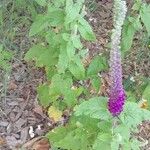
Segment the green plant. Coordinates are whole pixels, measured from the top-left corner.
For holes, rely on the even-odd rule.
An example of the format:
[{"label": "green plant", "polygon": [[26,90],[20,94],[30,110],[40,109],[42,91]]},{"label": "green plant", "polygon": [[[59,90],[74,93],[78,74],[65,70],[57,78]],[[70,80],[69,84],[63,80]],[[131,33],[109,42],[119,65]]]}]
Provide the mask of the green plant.
[{"label": "green plant", "polygon": [[2,45],[0,45],[0,69],[4,71],[5,72],[7,72],[11,70],[11,67],[10,62],[12,58],[12,56],[13,56],[11,52],[4,50]]},{"label": "green plant", "polygon": [[79,149],[86,150],[97,150],[101,149],[112,150],[118,150],[119,148],[126,149],[138,150],[141,144],[131,133],[134,132],[138,132],[137,125],[141,123],[144,120],[148,120],[150,116],[150,111],[142,109],[135,103],[131,102],[126,102],[126,104],[123,113],[117,118],[113,118],[109,113],[107,109],[107,98],[103,97],[95,97],[83,102],[79,106],[75,107],[74,112],[75,110],[74,116],[70,120],[70,121],[67,125],[62,127],[58,127],[53,130],[46,135],[49,139],[52,146],[56,147],[60,147],[64,149],[79,150]]},{"label": "green plant", "polygon": [[[34,60],[37,67],[44,67],[46,72],[47,78],[52,84],[47,83],[38,87],[38,92],[41,104],[46,107],[50,105],[49,104],[64,106],[63,109],[68,107],[71,108],[78,103],[78,98],[84,91],[84,87],[77,83],[80,80],[84,80],[88,78],[94,77],[98,79],[97,73],[101,70],[105,70],[107,65],[104,57],[100,56],[95,58],[86,72],[83,61],[86,56],[88,52],[81,43],[81,39],[83,39],[91,41],[96,39],[90,26],[84,18],[85,12],[83,1],[79,0],[74,3],[72,0],[64,0],[59,3],[58,1],[53,1],[47,4],[46,12],[43,14],[38,14],[33,23],[30,30],[29,35],[32,36],[38,35],[42,38],[41,42],[35,45],[26,53],[25,60]],[[45,5],[44,0],[42,4],[37,1],[41,6]],[[76,82],[76,88],[73,90],[74,84]]]},{"label": "green plant", "polygon": [[84,84],[86,80],[91,79],[93,88],[98,92],[100,87],[100,79],[98,76],[98,72],[107,70],[108,66],[105,56],[101,55],[95,57],[87,67],[84,66],[83,61],[89,52],[84,47],[81,41],[86,40],[92,41],[96,39],[94,34],[88,22],[84,19],[85,13],[84,0],[52,0],[51,2],[34,0],[45,9],[45,13],[39,13],[36,17],[30,29],[29,35],[34,37],[36,36],[40,37],[40,42],[32,46],[30,50],[26,53],[25,58],[26,61],[34,61],[36,66],[44,68],[47,76],[47,82],[41,85],[37,89],[40,102],[42,106],[53,108],[53,112],[57,109],[60,115],[60,111],[70,110],[70,117],[68,122],[63,126],[59,126],[47,133],[46,137],[48,138],[53,149],[82,150],[97,150],[101,149],[112,150],[124,149],[126,150],[131,149],[136,150],[140,149],[140,142],[131,134],[138,131],[137,126],[144,120],[148,120],[150,117],[150,111],[140,108],[138,104],[131,102],[128,98],[123,111],[118,117],[112,117],[107,108],[108,98],[106,97],[95,97],[89,94],[88,88]]},{"label": "green plant", "polygon": [[147,39],[149,38],[150,34],[150,30],[149,25],[150,27],[150,23],[149,19],[147,19],[150,14],[150,5],[145,3],[140,0],[135,0],[135,2],[133,6],[129,16],[127,18],[124,24],[124,27],[122,33],[122,41],[121,48],[124,53],[128,51],[131,48],[134,37],[137,32],[142,32],[142,30],[146,30],[147,32],[148,33],[144,32],[146,35]]},{"label": "green plant", "polygon": [[7,85],[9,78],[9,77],[11,70],[11,62],[13,55],[13,53],[9,51],[7,51],[3,49],[3,45],[0,45],[0,70],[1,74],[0,75],[2,80],[0,81],[3,82],[3,86],[1,90],[2,94],[1,93],[1,97],[4,96],[5,98],[7,89]]}]

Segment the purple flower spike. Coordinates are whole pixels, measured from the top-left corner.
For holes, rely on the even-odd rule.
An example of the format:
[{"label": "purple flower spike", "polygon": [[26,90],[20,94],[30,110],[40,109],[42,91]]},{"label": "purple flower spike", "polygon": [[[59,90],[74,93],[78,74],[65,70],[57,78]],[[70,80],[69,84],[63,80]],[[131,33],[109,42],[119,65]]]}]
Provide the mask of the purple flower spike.
[{"label": "purple flower spike", "polygon": [[123,110],[123,106],[125,101],[125,94],[123,90],[121,91],[117,91],[119,92],[114,91],[114,95],[113,92],[109,99],[108,106],[110,113],[111,111],[112,116],[114,116],[114,117],[119,115]]},{"label": "purple flower spike", "polygon": [[108,107],[109,110],[112,115],[113,116],[117,116],[123,111],[123,107],[125,102],[125,92],[123,88],[122,81],[122,74],[121,57],[120,48],[121,32],[122,26],[125,19],[125,16],[127,11],[126,2],[121,0],[115,0],[114,3],[114,28],[112,32],[112,36],[111,38],[112,44],[111,42],[110,60],[110,75],[111,83],[109,96]]}]

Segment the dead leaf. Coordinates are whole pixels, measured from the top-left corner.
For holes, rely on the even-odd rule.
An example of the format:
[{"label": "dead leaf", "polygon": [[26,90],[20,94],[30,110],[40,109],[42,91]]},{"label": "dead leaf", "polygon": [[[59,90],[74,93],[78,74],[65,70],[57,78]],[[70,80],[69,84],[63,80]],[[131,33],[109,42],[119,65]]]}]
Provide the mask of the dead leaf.
[{"label": "dead leaf", "polygon": [[42,138],[42,139],[34,143],[33,147],[31,148],[34,150],[49,150],[50,149],[50,145],[48,139],[44,138]]},{"label": "dead leaf", "polygon": [[22,145],[21,148],[27,150],[30,148],[30,150],[31,150],[31,148],[34,144],[36,142],[41,139],[43,138],[41,137],[37,137],[35,138],[34,138],[27,142]]},{"label": "dead leaf", "polygon": [[142,99],[139,103],[139,107],[144,109],[148,109],[148,101],[144,99]]},{"label": "dead leaf", "polygon": [[14,82],[15,81],[10,81],[9,85],[8,86],[8,90],[14,90],[18,87],[17,86]]},{"label": "dead leaf", "polygon": [[55,123],[56,122],[60,120],[62,116],[62,112],[55,107],[54,106],[50,106],[48,110],[48,116],[53,119],[54,119]]},{"label": "dead leaf", "polygon": [[6,142],[4,138],[0,137],[0,146],[4,145],[5,143],[6,145]]}]

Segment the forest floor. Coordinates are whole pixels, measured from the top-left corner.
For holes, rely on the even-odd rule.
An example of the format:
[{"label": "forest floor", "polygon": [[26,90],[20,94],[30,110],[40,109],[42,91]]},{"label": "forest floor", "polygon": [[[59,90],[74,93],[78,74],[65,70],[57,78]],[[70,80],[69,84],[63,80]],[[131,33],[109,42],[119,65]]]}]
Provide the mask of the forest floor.
[{"label": "forest floor", "polygon": [[[29,39],[28,34],[30,26],[30,20],[29,23],[24,22],[15,26],[16,30],[16,34],[11,41],[7,43],[7,46],[14,51],[16,51],[12,63],[12,71],[5,77],[0,74],[0,91],[5,91],[5,95],[1,93],[0,100],[0,150],[10,150],[19,149],[19,147],[23,145],[24,148],[28,148],[38,150],[49,150],[49,145],[47,140],[42,137],[48,130],[52,129],[55,125],[47,116],[38,102],[36,89],[39,84],[44,82],[45,78],[43,69],[35,69],[32,65],[28,65],[23,59],[24,55],[36,39]],[[112,23],[112,0],[100,0],[96,2],[89,1],[87,17],[90,23],[93,27],[95,34],[96,32],[97,41],[92,43],[84,43],[89,48],[90,56],[89,60],[97,54],[104,53],[109,53],[109,48],[108,44],[110,41],[111,30],[113,26]],[[128,55],[123,61],[124,71],[123,69],[125,79],[132,76],[139,81],[138,78],[139,76],[150,77],[150,65],[149,58],[147,55],[147,49],[142,49],[143,54],[140,63],[138,61],[136,56],[140,54],[136,44]],[[141,124],[139,128],[139,132],[136,136],[143,142],[146,144],[140,149],[145,150],[150,150],[150,122],[146,122]],[[33,130],[34,136],[29,132]],[[134,75],[138,72],[138,76]],[[24,14],[27,16],[30,14]]]}]

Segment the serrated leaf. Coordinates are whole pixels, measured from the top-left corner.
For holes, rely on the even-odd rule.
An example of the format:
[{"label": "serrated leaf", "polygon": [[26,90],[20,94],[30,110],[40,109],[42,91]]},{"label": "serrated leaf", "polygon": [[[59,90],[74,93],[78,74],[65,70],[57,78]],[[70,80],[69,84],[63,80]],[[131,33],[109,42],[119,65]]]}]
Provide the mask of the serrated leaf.
[{"label": "serrated leaf", "polygon": [[[121,139],[120,140],[121,142],[123,138],[124,141],[125,140],[129,140],[130,138],[130,128],[124,124],[119,124],[115,129],[114,127],[114,132],[115,134],[120,136]],[[117,140],[119,141],[119,139]],[[116,137],[115,136],[115,138],[116,138]]]},{"label": "serrated leaf", "polygon": [[97,97],[93,98],[89,99],[91,100],[85,101],[78,106],[75,107],[75,115],[78,116],[84,115],[88,116],[92,118],[95,118],[104,120],[108,120],[110,117],[110,115],[107,108],[107,98],[103,97]]},{"label": "serrated leaf", "polygon": [[42,6],[46,6],[46,0],[35,0],[38,4]]},{"label": "serrated leaf", "polygon": [[74,59],[70,62],[69,67],[70,72],[78,79],[83,79],[85,76],[85,69],[82,63],[80,58],[78,56],[74,56]]},{"label": "serrated leaf", "polygon": [[49,91],[50,96],[53,101],[57,99],[61,93],[61,91],[63,80],[60,75],[56,74],[52,77],[50,88]]},{"label": "serrated leaf", "polygon": [[71,38],[73,46],[78,49],[81,49],[82,48],[82,44],[80,40],[80,36],[78,35],[74,36],[71,37]]},{"label": "serrated leaf", "polygon": [[65,41],[69,41],[70,39],[70,34],[66,33],[64,33],[63,32],[62,37]]},{"label": "serrated leaf", "polygon": [[104,150],[102,149],[109,150],[111,149],[110,140],[111,142],[111,134],[107,133],[102,133],[100,132],[97,138],[94,143],[93,148],[93,150],[99,150],[101,149]]},{"label": "serrated leaf", "polygon": [[47,136],[49,139],[51,143],[54,147],[59,147],[63,149],[74,150],[89,150],[90,143],[88,141],[88,134],[82,127],[76,128],[74,123],[73,127],[70,123],[68,126],[64,127],[60,127],[55,129],[47,134]]},{"label": "serrated leaf", "polygon": [[60,121],[61,117],[62,117],[62,112],[59,110],[57,110],[59,109],[53,106],[50,106],[48,109],[48,116],[54,120],[56,122]]},{"label": "serrated leaf", "polygon": [[85,116],[77,117],[73,117],[75,116],[71,117],[69,122],[67,125],[62,127],[58,127],[48,133],[47,136],[49,139],[52,146],[56,148],[57,147],[59,147],[63,149],[72,150],[91,150],[93,142],[96,137],[98,130],[97,123],[100,121],[97,119],[93,119]]},{"label": "serrated leaf", "polygon": [[62,140],[58,142],[58,146],[59,146],[64,149],[79,150],[79,149],[86,150],[88,149],[88,140],[87,133],[81,128],[77,129],[76,129],[73,131],[68,133]]},{"label": "serrated leaf", "polygon": [[40,45],[34,45],[34,46],[30,48],[28,52],[26,54],[24,59],[27,61],[33,60],[35,61],[37,66],[40,67],[46,66],[47,67],[49,66],[50,68],[53,64],[54,66],[57,62],[57,52],[52,49],[50,49]]},{"label": "serrated leaf", "polygon": [[64,138],[65,137],[67,132],[68,132],[68,128],[62,127],[56,127],[56,128],[47,134],[46,136],[55,147],[57,143],[57,141],[58,141]]},{"label": "serrated leaf", "polygon": [[37,14],[35,21],[33,23],[30,28],[29,35],[30,36],[31,36],[35,35],[39,33],[48,26],[48,17],[45,15],[40,15],[42,14],[38,15]]},{"label": "serrated leaf", "polygon": [[49,92],[50,96],[53,101],[58,100],[56,99],[60,96],[63,96],[64,102],[65,104],[66,102],[67,106],[71,107],[75,105],[76,101],[76,99],[75,94],[71,88],[72,84],[72,79],[70,78],[62,79],[64,78],[60,75],[56,74],[57,75],[54,75],[52,79],[50,88]]},{"label": "serrated leaf", "polygon": [[27,61],[33,60],[37,60],[37,58],[39,58],[41,54],[47,50],[46,48],[40,45],[33,45],[25,55],[24,59]]},{"label": "serrated leaf", "polygon": [[51,67],[45,67],[46,74],[47,80],[51,80],[51,79],[54,75],[55,73],[56,75],[57,71],[55,67],[53,66]]},{"label": "serrated leaf", "polygon": [[87,76],[90,77],[88,76],[92,76],[95,75],[93,76],[97,75],[100,71],[103,71],[108,68],[106,58],[102,56],[96,56],[92,61],[89,66],[87,70]]},{"label": "serrated leaf", "polygon": [[94,41],[96,40],[95,34],[93,32],[91,27],[87,21],[83,18],[79,18],[79,22],[78,29],[81,35],[85,40]]},{"label": "serrated leaf", "polygon": [[45,84],[41,85],[37,88],[37,90],[39,99],[42,106],[47,107],[49,105],[50,101],[49,88],[49,86]]},{"label": "serrated leaf", "polygon": [[55,26],[54,27],[63,25],[65,16],[64,10],[60,9],[57,9],[53,11],[48,13],[48,21],[51,26]]},{"label": "serrated leaf", "polygon": [[141,10],[140,8],[140,13],[141,19],[145,26],[149,36],[150,36],[150,18],[149,20],[150,12],[150,5],[144,4],[143,3]]},{"label": "serrated leaf", "polygon": [[131,149],[134,150],[140,150],[141,144],[141,142],[136,139],[132,139],[130,142],[131,146]]},{"label": "serrated leaf", "polygon": [[101,84],[101,80],[100,77],[96,76],[95,76],[91,78],[92,84],[92,85],[96,90],[98,92],[100,88]]},{"label": "serrated leaf", "polygon": [[59,74],[60,73],[64,73],[68,66],[69,61],[67,55],[67,54],[64,50],[60,52],[57,66]]},{"label": "serrated leaf", "polygon": [[115,139],[114,138],[111,142],[111,150],[118,150],[119,148],[120,143]]},{"label": "serrated leaf", "polygon": [[[76,19],[77,19],[77,18],[79,14],[79,12],[76,6],[77,5],[72,5],[72,8],[70,5],[70,9],[66,9],[67,11],[66,10],[65,24],[66,25],[72,22]],[[67,7],[67,6],[66,5],[66,7]]]},{"label": "serrated leaf", "polygon": [[1,70],[8,72],[6,71],[10,71],[11,67],[11,66],[10,62],[13,56],[13,53],[4,49],[3,50],[3,46],[4,45],[0,44],[0,69],[3,69]]},{"label": "serrated leaf", "polygon": [[67,48],[66,46],[67,50],[67,55],[70,61],[71,60],[74,58],[75,53],[75,49],[73,44],[71,40],[70,39],[67,43]]},{"label": "serrated leaf", "polygon": [[104,133],[111,132],[112,124],[113,123],[108,120],[107,121],[103,120],[98,123],[98,128],[99,126],[100,131]]},{"label": "serrated leaf", "polygon": [[135,132],[136,127],[145,120],[150,120],[150,111],[149,111],[145,109],[140,108],[139,105],[133,102],[126,102],[124,109],[124,110],[121,115],[120,118],[123,124],[127,126],[129,128],[134,129]]},{"label": "serrated leaf", "polygon": [[73,6],[73,0],[66,0],[66,4],[65,11],[68,12],[70,11]]},{"label": "serrated leaf", "polygon": [[129,17],[125,22],[123,27],[122,36],[121,48],[123,52],[125,52],[129,50],[131,48],[134,36],[134,35],[136,32],[137,31],[141,28],[141,25],[139,17],[135,18],[131,17]]}]

